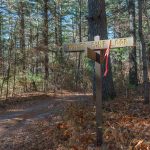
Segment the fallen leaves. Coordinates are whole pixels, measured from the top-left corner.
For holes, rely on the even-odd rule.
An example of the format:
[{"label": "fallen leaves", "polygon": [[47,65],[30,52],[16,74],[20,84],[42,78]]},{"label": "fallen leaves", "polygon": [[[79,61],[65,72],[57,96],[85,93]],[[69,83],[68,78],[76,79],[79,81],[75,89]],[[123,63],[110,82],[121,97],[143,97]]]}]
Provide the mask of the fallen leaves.
[{"label": "fallen leaves", "polygon": [[65,123],[61,123],[63,122],[57,124],[57,126],[58,129],[65,129],[69,128],[69,125]]},{"label": "fallen leaves", "polygon": [[63,122],[62,123],[58,123],[56,126],[57,130],[58,128],[57,132],[59,137],[62,141],[66,141],[70,138],[72,134],[72,130],[70,129],[68,124]]},{"label": "fallen leaves", "polygon": [[134,139],[131,143],[129,147],[129,150],[150,150],[150,142],[145,142],[144,140],[140,140]]},{"label": "fallen leaves", "polygon": [[[96,132],[95,107],[92,101],[91,102],[81,101],[83,102],[71,102],[67,107],[61,106],[62,109],[66,111],[56,116],[56,112],[61,109],[56,109],[55,105],[51,104],[50,103],[49,108],[53,113],[53,114],[41,121],[29,125],[26,132],[21,132],[15,137],[17,145],[16,148],[20,148],[23,146],[28,149],[63,150],[96,150],[95,142],[96,144]],[[103,108],[103,130],[104,146],[106,150],[150,150],[150,110],[147,106],[143,105],[142,101],[140,100],[135,96],[128,99],[121,97],[113,101],[105,102]],[[12,138],[8,137],[10,138],[6,138],[6,145],[10,143],[14,142]]]}]

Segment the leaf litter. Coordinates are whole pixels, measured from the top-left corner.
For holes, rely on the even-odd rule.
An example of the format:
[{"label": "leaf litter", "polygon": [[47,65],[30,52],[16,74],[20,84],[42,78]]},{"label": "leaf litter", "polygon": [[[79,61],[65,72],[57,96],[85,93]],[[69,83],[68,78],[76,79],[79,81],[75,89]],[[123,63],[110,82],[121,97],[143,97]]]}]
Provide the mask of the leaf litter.
[{"label": "leaf litter", "polygon": [[[96,135],[95,128],[96,130],[95,109],[95,105],[92,99],[89,101],[85,101],[71,102],[63,105],[65,106],[59,108],[65,110],[59,115],[55,113],[46,118],[41,120],[37,120],[26,126],[18,130],[18,134],[14,134],[10,136],[3,139],[3,141],[0,137],[0,142],[2,149],[13,149],[17,150],[21,149],[24,150],[28,149],[51,150],[96,150],[95,142],[96,140]],[[144,105],[142,98],[135,95],[128,98],[122,96],[115,99],[116,100],[104,102],[103,107],[103,127],[104,149],[109,150],[150,150],[150,109],[148,105]],[[51,103],[49,106],[50,109],[55,109]]]}]

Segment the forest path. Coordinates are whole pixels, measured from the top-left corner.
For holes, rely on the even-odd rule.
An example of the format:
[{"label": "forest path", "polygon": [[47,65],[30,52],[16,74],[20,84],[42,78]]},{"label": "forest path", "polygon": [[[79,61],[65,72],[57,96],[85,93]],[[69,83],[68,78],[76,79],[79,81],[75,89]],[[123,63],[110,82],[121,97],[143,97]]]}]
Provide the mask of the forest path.
[{"label": "forest path", "polygon": [[39,96],[39,98],[37,98],[37,96],[35,101],[33,97],[33,100],[27,102],[23,102],[17,105],[12,105],[12,107],[0,113],[0,149],[12,149],[12,144],[16,142],[13,141],[16,140],[15,137],[18,137],[18,135],[23,135],[24,129],[28,126],[32,125],[37,121],[44,120],[49,117],[52,116],[62,116],[64,112],[66,106],[72,102],[81,101],[83,101],[89,99],[89,97],[88,95],[80,94],[64,94],[66,95],[61,95],[56,97],[48,96]]}]

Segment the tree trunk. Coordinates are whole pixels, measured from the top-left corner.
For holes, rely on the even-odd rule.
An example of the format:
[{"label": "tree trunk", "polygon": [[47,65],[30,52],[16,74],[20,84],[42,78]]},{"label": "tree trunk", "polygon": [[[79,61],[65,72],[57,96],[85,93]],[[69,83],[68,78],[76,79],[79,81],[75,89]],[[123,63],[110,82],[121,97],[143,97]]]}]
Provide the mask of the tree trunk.
[{"label": "tree trunk", "polygon": [[49,90],[48,89],[48,80],[49,74],[48,65],[49,61],[48,54],[48,0],[44,0],[44,28],[43,33],[44,43],[45,59],[44,63],[45,65],[45,91]]},{"label": "tree trunk", "polygon": [[11,36],[9,51],[8,49],[8,68],[7,72],[6,85],[7,86],[6,91],[6,100],[8,98],[9,94],[9,82],[10,76],[11,62],[11,55],[13,47],[13,41]]},{"label": "tree trunk", "polygon": [[[22,55],[22,72],[25,73],[27,72],[25,72],[26,70],[26,59],[25,44],[25,20],[24,18],[25,14],[24,9],[25,11],[25,4],[24,2],[20,2],[19,5],[19,9],[20,23],[20,47]],[[27,90],[27,83],[26,74],[24,77],[24,92],[28,91]]]},{"label": "tree trunk", "polygon": [[[101,40],[102,39],[107,39],[107,22],[106,17],[105,4],[105,0],[88,0],[88,10],[89,14],[88,18],[89,26],[89,32],[88,34],[89,40],[93,40],[95,35],[100,35]],[[111,66],[110,59],[109,60],[109,70],[108,74],[106,78],[103,78],[103,98],[105,99],[110,98],[114,98],[116,95],[113,82]],[[102,68],[103,72],[104,72],[104,67],[103,70]]]},{"label": "tree trunk", "polygon": [[[11,67],[11,62],[12,64],[11,60],[13,47],[14,46],[13,39],[13,31],[9,31],[11,32],[10,37],[10,45],[8,51],[8,61],[7,59],[8,63],[7,61],[8,65],[7,74],[6,84],[7,82],[6,86],[7,84],[6,95],[6,100],[8,98],[9,94],[9,83],[10,77],[10,73],[11,69],[10,71]],[[9,18],[9,23],[10,25],[10,21],[11,21]]]},{"label": "tree trunk", "polygon": [[149,40],[150,34],[150,22],[148,12],[148,7],[147,9],[148,4],[147,0],[145,0],[144,3],[144,12],[146,19],[148,31],[148,71],[149,73],[148,74],[150,75],[150,44]]},{"label": "tree trunk", "polygon": [[[3,52],[4,54],[3,46],[4,44],[2,31],[3,29],[3,17],[1,12],[0,14],[0,76],[3,77],[1,80],[2,80],[2,82],[0,86],[1,96],[2,97],[4,84],[4,77],[5,79],[4,74],[4,63]],[[2,3],[1,4],[2,6]]]},{"label": "tree trunk", "polygon": [[145,0],[143,6],[144,4],[144,11],[143,9],[146,19],[148,31],[148,35],[150,35],[150,24],[148,12],[148,7],[147,9],[148,4],[147,0]]},{"label": "tree trunk", "polygon": [[62,44],[62,19],[61,8],[61,4],[59,2],[55,2],[55,11],[54,15],[55,19],[55,43],[57,46],[61,46]]},{"label": "tree trunk", "polygon": [[2,28],[3,24],[2,26],[3,19],[2,18],[2,14],[0,12],[0,77],[2,74],[2,63],[3,59],[2,58],[2,43],[3,45],[2,40],[2,31],[3,29]]},{"label": "tree trunk", "polygon": [[142,25],[143,25],[142,13],[143,9],[142,10],[143,6],[143,2],[142,0],[138,0],[139,14],[139,36],[142,48],[142,55],[143,69],[143,73],[144,89],[144,103],[147,104],[149,103],[149,91],[148,78],[148,74],[147,63],[146,50],[146,46],[144,38]]},{"label": "tree trunk", "polygon": [[73,16],[72,21],[72,42],[75,43],[76,42],[75,37],[75,20]]},{"label": "tree trunk", "polygon": [[82,0],[78,0],[79,6],[79,41],[82,42]]},{"label": "tree trunk", "polygon": [[[129,82],[132,86],[133,85],[137,86],[138,84],[137,72],[137,68],[136,53],[136,47],[133,47],[129,53],[129,60],[130,64],[129,68],[130,66],[129,71]],[[135,0],[129,0],[129,4],[128,6],[130,18],[130,32],[131,36],[134,38],[134,42],[136,45],[136,30],[135,15]]]},{"label": "tree trunk", "polygon": [[[39,43],[39,20],[37,20],[36,34],[36,46],[38,49]],[[38,72],[39,62],[39,50],[36,50],[36,75],[38,75],[39,71]],[[37,15],[39,12],[39,5],[37,5]]]},{"label": "tree trunk", "polygon": [[[79,31],[79,42],[82,42],[82,0],[78,0],[79,8],[79,21],[78,25]],[[78,57],[77,62],[78,66],[77,64],[76,77],[76,83],[75,81],[76,87],[76,91],[78,88],[78,84],[80,76],[80,67],[81,63],[82,53],[80,52],[75,55],[79,55],[76,57]]]},{"label": "tree trunk", "polygon": [[16,47],[17,39],[15,35],[15,40],[14,41],[15,45],[14,58],[14,64],[13,77],[13,87],[12,96],[14,96],[16,87],[16,77],[17,63],[17,56]]},{"label": "tree trunk", "polygon": [[26,67],[25,66],[26,62],[25,47],[25,27],[24,12],[24,3],[22,2],[20,2],[19,12],[20,18],[20,45],[21,51],[23,55],[22,61],[23,69],[24,71]]}]

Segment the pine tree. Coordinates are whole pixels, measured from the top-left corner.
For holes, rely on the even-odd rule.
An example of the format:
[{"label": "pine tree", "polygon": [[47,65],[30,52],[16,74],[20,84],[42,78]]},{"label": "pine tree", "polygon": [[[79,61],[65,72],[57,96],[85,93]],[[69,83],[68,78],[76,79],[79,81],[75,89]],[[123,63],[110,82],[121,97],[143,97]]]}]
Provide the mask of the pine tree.
[{"label": "pine tree", "polygon": [[[100,35],[101,40],[106,39],[108,38],[107,33],[107,22],[106,18],[105,1],[103,0],[89,0],[88,3],[88,8],[89,14],[88,18],[89,24],[89,40],[93,40],[94,38],[94,36]],[[113,82],[111,67],[111,62],[109,57],[109,72],[106,78],[103,79],[103,98],[105,99],[110,98],[114,98],[116,95]],[[104,67],[103,69],[103,74],[104,72]]]}]

